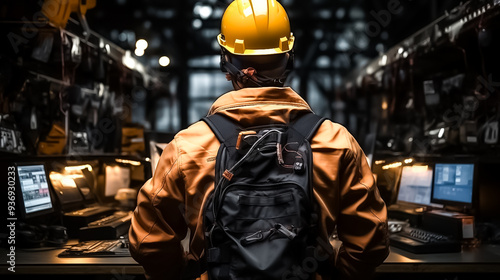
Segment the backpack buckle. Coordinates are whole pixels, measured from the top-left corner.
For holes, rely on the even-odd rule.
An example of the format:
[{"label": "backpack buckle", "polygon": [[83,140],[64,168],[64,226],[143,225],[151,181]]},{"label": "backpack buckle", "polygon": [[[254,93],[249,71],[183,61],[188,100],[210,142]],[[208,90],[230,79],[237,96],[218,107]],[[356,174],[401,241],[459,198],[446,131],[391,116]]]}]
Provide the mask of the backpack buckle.
[{"label": "backpack buckle", "polygon": [[249,135],[253,135],[257,134],[256,131],[250,130],[246,131],[241,131],[238,135],[238,136],[236,144],[236,150],[240,150],[241,144],[242,144],[242,140],[245,140],[245,137]]},{"label": "backpack buckle", "polygon": [[223,173],[222,176],[228,180],[229,181],[231,180],[234,174],[230,172],[230,171],[226,169]]}]

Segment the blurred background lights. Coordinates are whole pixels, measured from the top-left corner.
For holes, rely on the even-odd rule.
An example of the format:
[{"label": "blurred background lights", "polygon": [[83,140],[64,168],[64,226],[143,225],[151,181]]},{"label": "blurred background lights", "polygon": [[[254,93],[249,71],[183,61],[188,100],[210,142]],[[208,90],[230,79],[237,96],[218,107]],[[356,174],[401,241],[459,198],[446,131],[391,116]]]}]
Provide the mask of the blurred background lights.
[{"label": "blurred background lights", "polygon": [[203,19],[207,19],[211,16],[212,12],[212,7],[211,7],[207,5],[203,5],[205,6],[201,6],[199,10],[200,17]]},{"label": "blurred background lights", "polygon": [[213,12],[213,8],[208,3],[206,4],[197,3],[194,7],[194,11],[193,9],[194,14],[199,16],[199,17],[204,20],[209,19]]},{"label": "blurred background lights", "polygon": [[160,66],[165,67],[169,65],[170,64],[170,60],[169,57],[165,56],[163,56],[159,58],[159,62]]},{"label": "blurred background lights", "polygon": [[194,29],[200,29],[202,26],[202,21],[199,19],[195,19],[192,21],[192,25]]},{"label": "blurred background lights", "polygon": [[138,48],[136,48],[134,52],[136,56],[143,56],[145,52],[144,49]]},{"label": "blurred background lights", "polygon": [[136,44],[136,48],[139,49],[145,50],[148,46],[148,42],[144,39],[140,39],[138,40],[137,40]]}]

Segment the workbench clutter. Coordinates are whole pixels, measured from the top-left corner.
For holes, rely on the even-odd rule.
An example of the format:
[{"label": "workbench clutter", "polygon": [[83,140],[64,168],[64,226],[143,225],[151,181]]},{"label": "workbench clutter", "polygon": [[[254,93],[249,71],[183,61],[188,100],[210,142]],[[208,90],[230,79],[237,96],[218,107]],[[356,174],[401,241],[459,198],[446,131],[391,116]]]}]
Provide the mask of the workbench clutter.
[{"label": "workbench clutter", "polygon": [[[96,6],[96,0],[81,1],[77,0],[60,1],[47,0],[41,1],[34,6],[6,5],[13,10],[2,23],[0,35],[9,39],[10,44],[0,45],[0,75],[2,79],[0,85],[0,128],[3,140],[0,146],[0,152],[35,156],[46,155],[80,155],[117,154],[140,151],[144,151],[144,143],[137,142],[139,138],[128,139],[128,130],[121,127],[135,126],[132,108],[134,104],[133,93],[138,88],[144,89],[144,94],[148,94],[148,81],[153,80],[147,68],[135,59],[132,67],[125,59],[127,52],[109,40],[93,31],[86,20],[86,14]],[[126,136],[122,142],[122,132]],[[131,147],[129,141],[135,142]]]}]

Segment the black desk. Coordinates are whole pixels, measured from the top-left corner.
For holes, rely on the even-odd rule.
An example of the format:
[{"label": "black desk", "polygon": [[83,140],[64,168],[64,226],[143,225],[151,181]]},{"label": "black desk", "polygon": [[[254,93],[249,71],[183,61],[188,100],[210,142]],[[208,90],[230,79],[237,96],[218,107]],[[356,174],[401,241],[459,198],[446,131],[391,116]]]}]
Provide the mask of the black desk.
[{"label": "black desk", "polygon": [[500,245],[483,245],[478,248],[466,249],[459,253],[420,254],[414,254],[397,248],[391,247],[391,253],[385,261],[377,270],[377,272],[384,273],[494,273],[500,275]]},{"label": "black desk", "polygon": [[[6,269],[10,266],[6,263],[8,259],[6,249],[0,249],[1,274],[12,276],[17,275],[71,275],[75,276],[82,275],[106,275],[119,279],[128,279],[123,275],[134,276],[143,275],[143,269],[130,257],[81,258],[60,258],[56,256],[64,249],[36,251],[40,249],[16,249],[16,272],[12,273]],[[446,273],[491,274],[500,275],[500,245],[483,245],[478,248],[464,250],[460,253],[424,254],[413,254],[397,248],[391,247],[391,253],[383,264],[377,268],[377,274],[384,275],[383,279],[389,279],[386,275]],[[71,280],[76,278],[72,277],[67,279]],[[334,242],[334,246],[339,244]]]}]

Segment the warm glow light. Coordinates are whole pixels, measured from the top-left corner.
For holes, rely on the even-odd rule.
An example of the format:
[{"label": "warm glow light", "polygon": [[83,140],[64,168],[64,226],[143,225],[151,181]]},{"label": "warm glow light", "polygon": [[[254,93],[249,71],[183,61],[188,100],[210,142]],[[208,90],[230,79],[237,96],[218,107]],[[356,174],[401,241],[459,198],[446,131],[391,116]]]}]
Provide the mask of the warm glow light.
[{"label": "warm glow light", "polygon": [[411,168],[413,171],[418,173],[419,172],[424,172],[428,170],[428,165],[413,165],[415,166],[411,166]]},{"label": "warm glow light", "polygon": [[383,110],[387,110],[388,106],[388,103],[385,101],[383,101],[382,104],[382,108]]},{"label": "warm glow light", "polygon": [[145,50],[148,46],[148,42],[144,39],[139,39],[136,43],[136,48],[139,49]]},{"label": "warm glow light", "polygon": [[62,176],[62,174],[54,172],[52,172],[49,175],[49,179],[50,177],[51,181],[57,181],[61,180]]},{"label": "warm glow light", "polygon": [[142,164],[138,161],[123,159],[115,159],[116,162],[120,163],[129,164],[135,166],[139,166]]},{"label": "warm glow light", "polygon": [[169,57],[165,56],[163,56],[159,58],[159,62],[160,66],[165,67],[169,65],[170,64],[170,60]]},{"label": "warm glow light", "polygon": [[408,164],[414,161],[413,160],[412,158],[408,158],[404,160],[405,165],[406,164]]},{"label": "warm glow light", "polygon": [[84,165],[71,166],[67,166],[65,167],[65,171],[73,171],[82,170],[86,168],[87,169],[90,171],[92,171],[92,166],[90,164],[86,164]]},{"label": "warm glow light", "polygon": [[402,165],[402,163],[400,162],[396,162],[394,163],[393,163],[386,165],[385,165],[381,168],[385,170],[398,167]]},{"label": "warm glow light", "polygon": [[144,49],[136,48],[134,52],[136,56],[143,56],[145,52]]}]

